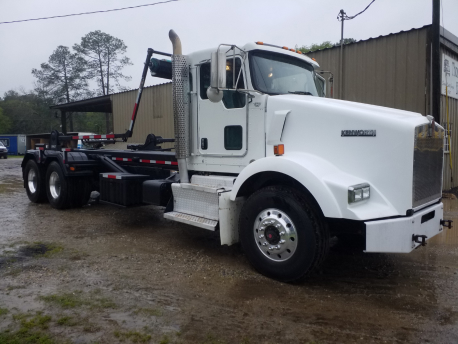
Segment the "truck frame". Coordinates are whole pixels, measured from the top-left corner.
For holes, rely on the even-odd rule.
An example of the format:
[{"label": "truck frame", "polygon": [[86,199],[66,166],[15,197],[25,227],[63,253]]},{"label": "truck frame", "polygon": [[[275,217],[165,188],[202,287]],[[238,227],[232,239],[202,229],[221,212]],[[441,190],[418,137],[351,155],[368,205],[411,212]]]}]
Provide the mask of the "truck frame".
[{"label": "truck frame", "polygon": [[[71,136],[53,130],[49,142],[27,152],[22,163],[24,186],[31,202],[48,202],[56,209],[81,207],[88,203],[92,191],[98,191],[102,202],[124,207],[147,205],[162,206],[167,219],[219,232],[222,246],[240,242],[249,262],[262,274],[281,281],[301,280],[321,266],[328,252],[330,236],[364,238],[366,252],[408,253],[442,231],[444,226],[451,227],[451,221],[444,220],[441,200],[444,129],[429,116],[393,109],[323,98],[325,80],[315,72],[318,63],[295,50],[260,42],[249,43],[241,47],[234,44],[222,44],[217,48],[183,55],[179,37],[171,29],[169,36],[173,46],[173,55],[149,48],[129,128],[124,134]],[[130,144],[127,150],[69,148],[74,141],[128,140],[132,135],[148,67],[153,76],[172,80],[175,139],[149,134],[144,145]],[[163,142],[175,142],[175,151],[161,148]],[[172,62],[153,58],[153,54],[170,58]]]}]

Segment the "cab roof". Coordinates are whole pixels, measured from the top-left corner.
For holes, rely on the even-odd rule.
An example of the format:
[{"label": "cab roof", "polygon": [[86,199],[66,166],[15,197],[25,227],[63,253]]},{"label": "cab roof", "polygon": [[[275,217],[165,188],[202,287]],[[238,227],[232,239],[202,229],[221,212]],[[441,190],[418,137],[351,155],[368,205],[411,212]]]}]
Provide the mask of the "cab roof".
[{"label": "cab roof", "polygon": [[[293,57],[307,62],[314,66],[315,68],[319,68],[319,64],[313,60],[309,57],[299,53],[288,50],[282,47],[278,47],[261,44],[255,42],[251,42],[244,45],[235,45],[246,51],[261,50],[279,53]],[[197,64],[210,59],[211,57],[211,53],[216,51],[218,47],[207,49],[195,52],[187,55],[192,59],[192,64]],[[227,50],[231,48],[228,46],[222,46],[221,49]],[[232,51],[227,52],[227,56],[232,56]],[[236,50],[236,56],[237,54],[237,48]]]}]

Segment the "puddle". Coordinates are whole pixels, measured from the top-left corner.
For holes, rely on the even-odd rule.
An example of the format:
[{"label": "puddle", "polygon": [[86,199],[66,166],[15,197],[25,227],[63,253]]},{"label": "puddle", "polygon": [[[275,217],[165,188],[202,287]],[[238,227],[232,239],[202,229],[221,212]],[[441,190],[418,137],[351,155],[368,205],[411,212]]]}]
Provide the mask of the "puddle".
[{"label": "puddle", "polygon": [[3,178],[0,182],[0,194],[12,193],[12,192],[21,190],[23,185],[22,180],[18,178]]}]

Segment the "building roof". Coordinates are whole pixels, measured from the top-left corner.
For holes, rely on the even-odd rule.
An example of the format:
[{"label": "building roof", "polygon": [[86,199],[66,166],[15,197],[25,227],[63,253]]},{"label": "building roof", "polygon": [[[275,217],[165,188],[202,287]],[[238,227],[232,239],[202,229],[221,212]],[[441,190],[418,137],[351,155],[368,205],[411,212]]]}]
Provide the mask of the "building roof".
[{"label": "building roof", "polygon": [[[139,88],[119,92],[97,97],[67,103],[51,106],[50,109],[54,109],[63,111],[68,112],[93,112],[112,113],[112,107],[111,96],[125,93],[134,91],[137,92]],[[160,86],[171,82],[148,86],[143,88],[144,90],[150,88]]]},{"label": "building roof", "polygon": [[[427,25],[423,25],[425,26],[418,28],[414,28],[405,31],[403,30],[399,32],[394,33],[390,33],[386,35],[382,35],[375,37],[369,37],[369,38],[350,43],[344,45],[346,46],[359,43],[368,41],[381,38],[408,32],[425,29],[431,27],[432,23]],[[441,26],[440,30],[441,34],[441,36],[454,44],[458,46],[458,37],[456,36],[452,33]],[[340,50],[340,45],[336,45],[336,46],[329,48],[328,48],[312,51],[305,54],[313,53],[319,51],[323,51],[331,49],[339,48]]]},{"label": "building roof", "polygon": [[52,106],[49,108],[60,110],[66,112],[99,112],[112,113],[112,107],[110,95],[102,96],[78,101]]}]

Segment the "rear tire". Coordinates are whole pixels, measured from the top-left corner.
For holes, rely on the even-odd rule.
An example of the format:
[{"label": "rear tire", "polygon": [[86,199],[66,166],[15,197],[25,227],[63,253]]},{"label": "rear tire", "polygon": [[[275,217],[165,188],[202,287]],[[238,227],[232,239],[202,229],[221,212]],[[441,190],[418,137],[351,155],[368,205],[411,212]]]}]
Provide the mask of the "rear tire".
[{"label": "rear tire", "polygon": [[241,245],[250,263],[261,273],[268,277],[286,282],[290,282],[304,279],[313,271],[320,267],[327,254],[329,245],[329,232],[321,212],[313,206],[306,196],[291,188],[280,186],[271,186],[259,190],[250,196],[243,206],[240,216],[239,228]]},{"label": "rear tire", "polygon": [[50,163],[47,169],[46,176],[46,187],[47,197],[50,204],[53,208],[58,209],[65,209],[70,207],[70,198],[68,190],[68,181],[65,177],[60,166],[57,162],[54,161]]},{"label": "rear tire", "polygon": [[54,161],[48,167],[46,175],[46,191],[49,202],[53,208],[59,209],[76,208],[81,207],[87,204],[89,200],[91,191],[91,184],[88,179],[75,177],[66,178],[59,164]]},{"label": "rear tire", "polygon": [[27,195],[30,201],[34,203],[42,203],[47,201],[46,188],[45,189],[46,184],[43,171],[39,167],[37,163],[33,160],[29,160],[26,165],[23,176],[25,184]]}]

